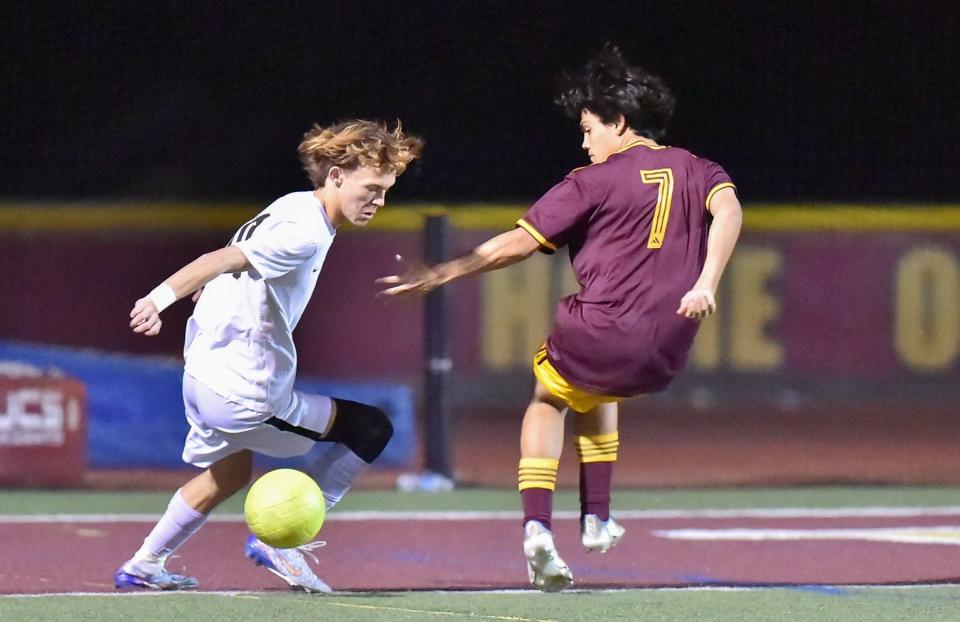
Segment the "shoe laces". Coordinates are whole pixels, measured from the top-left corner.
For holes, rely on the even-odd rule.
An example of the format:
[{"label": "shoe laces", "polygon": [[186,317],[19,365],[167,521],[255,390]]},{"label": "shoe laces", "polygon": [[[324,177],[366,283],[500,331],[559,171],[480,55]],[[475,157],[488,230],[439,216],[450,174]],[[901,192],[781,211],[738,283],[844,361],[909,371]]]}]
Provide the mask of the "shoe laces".
[{"label": "shoe laces", "polygon": [[582,524],[582,533],[587,536],[593,538],[597,538],[605,526],[604,522],[599,519],[596,515],[590,514],[584,516]]},{"label": "shoe laces", "polygon": [[524,524],[524,534],[526,538],[532,537],[541,533],[552,533],[539,521],[531,519]]},{"label": "shoe laces", "polygon": [[303,554],[311,558],[314,562],[318,564],[320,563],[318,557],[312,552],[316,549],[322,548],[326,546],[326,541],[314,541],[297,547],[295,548]]},{"label": "shoe laces", "polygon": [[179,564],[180,568],[175,572],[170,571],[165,567],[165,562],[170,560],[177,559],[182,559],[180,555],[175,554],[171,554],[164,560],[164,564],[161,568],[161,571],[165,572],[169,575],[173,577],[188,577],[187,566],[182,560]]},{"label": "shoe laces", "polygon": [[[144,575],[157,576],[167,575],[170,576],[177,574],[166,567],[166,563],[171,560],[180,558],[180,555],[155,555],[150,558],[134,563],[132,568]],[[182,572],[185,572],[186,566],[184,565]]]}]

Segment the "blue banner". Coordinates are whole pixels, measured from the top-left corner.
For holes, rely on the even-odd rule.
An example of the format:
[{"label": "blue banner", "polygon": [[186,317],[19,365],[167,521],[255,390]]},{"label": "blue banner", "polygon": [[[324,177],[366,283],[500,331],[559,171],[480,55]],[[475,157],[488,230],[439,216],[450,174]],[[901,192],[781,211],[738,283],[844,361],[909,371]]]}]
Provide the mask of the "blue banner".
[{"label": "blue banner", "polygon": [[[0,361],[15,361],[57,371],[80,381],[86,386],[87,395],[88,461],[92,468],[177,468],[185,465],[180,458],[185,437],[189,428],[184,415],[181,386],[183,370],[182,362],[166,358],[144,357],[56,347],[36,346],[0,341]],[[413,459],[416,438],[413,391],[406,385],[370,382],[336,382],[313,378],[299,378],[296,384],[298,390],[353,400],[382,408],[391,419],[396,433],[374,466],[393,468],[408,467]],[[308,455],[284,461],[258,456],[257,465],[273,467],[281,465],[300,466],[307,464],[330,447],[325,443],[319,443]]]}]

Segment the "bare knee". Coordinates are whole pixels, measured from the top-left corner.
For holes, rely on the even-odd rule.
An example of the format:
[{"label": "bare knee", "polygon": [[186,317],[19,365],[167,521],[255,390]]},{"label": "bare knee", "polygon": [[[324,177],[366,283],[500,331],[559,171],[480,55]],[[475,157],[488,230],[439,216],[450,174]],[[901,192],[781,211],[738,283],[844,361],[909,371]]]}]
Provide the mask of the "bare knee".
[{"label": "bare knee", "polygon": [[521,455],[525,457],[559,458],[562,451],[566,405],[559,402],[558,398],[548,393],[539,382],[533,397],[524,414],[520,437]]}]

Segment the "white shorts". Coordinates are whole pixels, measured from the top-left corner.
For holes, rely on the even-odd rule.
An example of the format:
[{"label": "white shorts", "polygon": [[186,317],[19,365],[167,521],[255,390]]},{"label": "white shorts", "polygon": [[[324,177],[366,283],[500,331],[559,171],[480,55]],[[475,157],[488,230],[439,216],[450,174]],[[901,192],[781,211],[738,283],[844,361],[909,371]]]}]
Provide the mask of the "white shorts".
[{"label": "white shorts", "polygon": [[225,457],[246,449],[272,457],[285,458],[307,454],[327,429],[332,411],[332,401],[330,397],[293,391],[289,404],[275,412],[260,413],[250,410],[217,394],[190,375],[185,373],[183,379],[183,395],[186,417],[190,426],[182,455],[183,461],[198,467],[205,468]]}]

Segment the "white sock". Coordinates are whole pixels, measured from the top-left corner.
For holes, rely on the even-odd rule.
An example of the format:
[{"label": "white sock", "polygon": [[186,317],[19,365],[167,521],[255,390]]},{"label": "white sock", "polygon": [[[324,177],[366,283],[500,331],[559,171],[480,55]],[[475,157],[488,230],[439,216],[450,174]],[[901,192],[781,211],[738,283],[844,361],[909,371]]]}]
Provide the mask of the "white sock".
[{"label": "white sock", "polygon": [[199,512],[187,504],[178,488],[172,498],[164,514],[145,539],[142,546],[128,563],[141,570],[148,571],[154,571],[162,568],[165,561],[168,556],[191,537],[206,521],[207,515]]},{"label": "white sock", "polygon": [[336,445],[320,457],[308,471],[314,477],[324,494],[327,510],[332,509],[343,497],[350,488],[357,477],[365,471],[369,465],[342,443],[337,443]]}]

